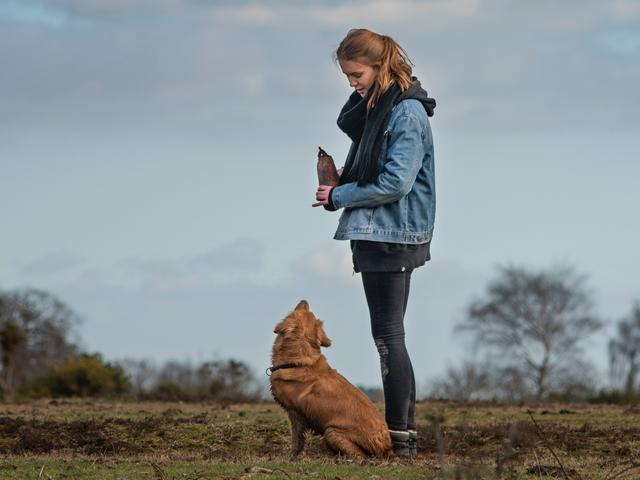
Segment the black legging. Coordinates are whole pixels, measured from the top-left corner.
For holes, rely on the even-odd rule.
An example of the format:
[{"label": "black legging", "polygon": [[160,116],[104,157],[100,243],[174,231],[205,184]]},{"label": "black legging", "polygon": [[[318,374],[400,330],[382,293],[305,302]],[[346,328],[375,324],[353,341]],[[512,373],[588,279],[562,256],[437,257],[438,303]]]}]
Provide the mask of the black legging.
[{"label": "black legging", "polygon": [[393,430],[415,429],[415,379],[410,359],[405,344],[405,336],[403,322],[409,294],[411,271],[404,272],[362,272],[362,278],[370,314],[372,335],[379,353],[385,401],[385,416],[388,427]]}]

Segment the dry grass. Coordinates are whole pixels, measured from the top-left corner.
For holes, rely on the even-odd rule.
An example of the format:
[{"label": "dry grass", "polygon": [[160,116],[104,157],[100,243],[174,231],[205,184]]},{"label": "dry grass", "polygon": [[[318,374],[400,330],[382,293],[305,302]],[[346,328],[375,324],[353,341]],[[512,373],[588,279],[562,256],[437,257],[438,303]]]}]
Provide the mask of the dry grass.
[{"label": "dry grass", "polygon": [[319,437],[310,437],[305,454],[294,462],[289,459],[288,418],[276,404],[218,406],[213,404],[111,402],[101,401],[58,401],[0,405],[0,479],[40,478],[52,480],[90,478],[134,479],[293,478],[358,478],[545,479],[558,478],[612,480],[640,479],[640,410],[626,407],[582,405],[547,405],[540,408],[447,402],[420,403],[418,407],[419,455],[415,462],[374,460],[358,462],[336,457],[327,450]]}]

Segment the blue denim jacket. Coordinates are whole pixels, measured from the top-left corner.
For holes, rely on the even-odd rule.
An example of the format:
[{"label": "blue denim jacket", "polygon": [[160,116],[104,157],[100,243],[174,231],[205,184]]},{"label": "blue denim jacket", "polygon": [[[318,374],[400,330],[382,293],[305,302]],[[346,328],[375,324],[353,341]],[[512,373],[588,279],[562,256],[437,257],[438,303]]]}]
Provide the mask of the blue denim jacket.
[{"label": "blue denim jacket", "polygon": [[331,193],[331,200],[335,208],[344,208],[334,238],[338,240],[366,240],[413,244],[426,243],[432,239],[435,215],[435,184],[433,140],[428,115],[419,100],[408,99],[400,102],[392,109],[381,152],[385,161],[377,183],[358,186],[355,182],[334,187]]}]

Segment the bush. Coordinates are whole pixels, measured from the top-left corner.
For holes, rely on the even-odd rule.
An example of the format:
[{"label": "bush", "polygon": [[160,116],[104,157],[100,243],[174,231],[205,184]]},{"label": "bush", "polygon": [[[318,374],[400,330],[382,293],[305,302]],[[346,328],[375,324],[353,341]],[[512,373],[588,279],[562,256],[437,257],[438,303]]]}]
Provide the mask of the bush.
[{"label": "bush", "polygon": [[622,390],[612,389],[611,390],[601,389],[598,393],[592,396],[588,399],[589,403],[602,404],[631,404],[640,402],[640,396],[626,393]]},{"label": "bush", "polygon": [[[256,379],[250,367],[242,361],[231,359],[206,362],[199,365],[194,365],[189,362],[169,361],[154,373],[147,372],[149,387],[144,389],[139,388],[136,394],[138,398],[148,400],[173,401],[177,400],[188,401],[198,401],[211,400],[224,403],[242,403],[259,401],[261,397],[261,386]],[[136,365],[128,362],[133,379],[137,377],[140,364]],[[150,370],[146,365],[143,370]]]},{"label": "bush", "polygon": [[144,398],[162,401],[192,400],[190,397],[179,384],[169,381],[159,382],[147,395],[143,396]]},{"label": "bush", "polygon": [[90,397],[123,394],[129,391],[129,382],[121,366],[103,362],[100,354],[84,354],[75,358],[69,358],[63,363],[53,368],[49,375],[38,378],[30,382],[21,390],[22,394],[31,397],[57,396],[70,397],[74,396],[83,397]]}]

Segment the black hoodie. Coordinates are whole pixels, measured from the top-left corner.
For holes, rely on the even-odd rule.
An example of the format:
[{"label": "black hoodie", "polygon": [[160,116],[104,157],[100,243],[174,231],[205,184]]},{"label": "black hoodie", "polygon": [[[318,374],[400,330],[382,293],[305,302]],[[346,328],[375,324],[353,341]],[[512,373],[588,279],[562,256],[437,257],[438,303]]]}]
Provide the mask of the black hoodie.
[{"label": "black hoodie", "polygon": [[356,92],[351,95],[342,109],[337,120],[338,125],[354,142],[347,157],[343,173],[340,179],[340,184],[357,181],[360,186],[376,182],[384,160],[379,158],[382,146],[383,134],[387,127],[392,109],[400,102],[407,99],[416,99],[421,102],[428,116],[433,116],[436,104],[435,99],[429,97],[417,77],[412,77],[413,83],[408,89],[402,92],[398,84],[394,84],[380,97],[372,110],[367,114],[368,95],[363,98]]}]

